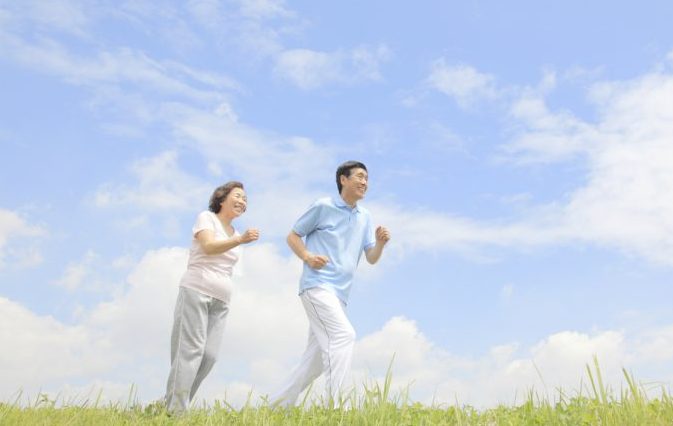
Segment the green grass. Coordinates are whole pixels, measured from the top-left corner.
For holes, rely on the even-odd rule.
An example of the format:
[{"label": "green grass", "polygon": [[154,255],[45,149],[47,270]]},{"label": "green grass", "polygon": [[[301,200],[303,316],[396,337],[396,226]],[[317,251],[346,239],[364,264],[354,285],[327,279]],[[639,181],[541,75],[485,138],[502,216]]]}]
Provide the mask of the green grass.
[{"label": "green grass", "polygon": [[605,387],[596,360],[593,368],[587,366],[588,384],[586,394],[578,393],[570,398],[559,389],[557,400],[552,402],[530,390],[523,404],[514,406],[500,406],[480,411],[469,406],[426,406],[408,401],[408,392],[391,395],[391,375],[389,371],[382,385],[377,383],[365,385],[361,396],[351,396],[349,402],[355,409],[327,409],[318,404],[305,404],[301,407],[289,409],[272,408],[264,402],[257,405],[249,403],[238,410],[221,401],[217,401],[210,407],[194,408],[181,417],[170,417],[160,404],[140,405],[131,400],[126,404],[101,406],[99,401],[87,401],[60,403],[41,396],[27,407],[13,403],[0,404],[0,425],[238,425],[488,425],[673,425],[673,402],[664,390],[658,398],[648,399],[645,392],[625,370],[624,374],[627,386],[618,396]]}]

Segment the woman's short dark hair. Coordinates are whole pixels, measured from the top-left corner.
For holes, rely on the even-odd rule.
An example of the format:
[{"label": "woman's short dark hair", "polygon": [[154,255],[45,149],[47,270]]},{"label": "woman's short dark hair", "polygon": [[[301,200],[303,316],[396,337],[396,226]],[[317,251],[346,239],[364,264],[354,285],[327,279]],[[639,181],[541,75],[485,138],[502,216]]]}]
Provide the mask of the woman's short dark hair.
[{"label": "woman's short dark hair", "polygon": [[213,193],[210,199],[209,206],[209,210],[214,213],[219,213],[221,209],[221,204],[226,198],[231,191],[235,188],[245,189],[242,183],[237,181],[230,181],[216,188]]},{"label": "woman's short dark hair", "polygon": [[336,172],[336,181],[339,193],[341,193],[342,185],[340,179],[341,176],[350,177],[351,171],[355,168],[359,168],[364,169],[366,172],[367,170],[366,166],[362,163],[357,161],[347,161],[339,166]]}]

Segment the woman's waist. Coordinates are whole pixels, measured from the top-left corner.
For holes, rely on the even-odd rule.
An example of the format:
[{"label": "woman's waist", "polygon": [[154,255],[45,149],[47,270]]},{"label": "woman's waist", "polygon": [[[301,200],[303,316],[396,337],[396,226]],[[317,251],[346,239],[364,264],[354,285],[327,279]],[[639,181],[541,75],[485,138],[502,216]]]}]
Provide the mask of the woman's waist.
[{"label": "woman's waist", "polygon": [[182,280],[189,279],[194,279],[210,281],[227,281],[231,280],[233,268],[229,267],[220,267],[212,265],[203,265],[196,264],[192,265],[189,265],[183,276]]}]

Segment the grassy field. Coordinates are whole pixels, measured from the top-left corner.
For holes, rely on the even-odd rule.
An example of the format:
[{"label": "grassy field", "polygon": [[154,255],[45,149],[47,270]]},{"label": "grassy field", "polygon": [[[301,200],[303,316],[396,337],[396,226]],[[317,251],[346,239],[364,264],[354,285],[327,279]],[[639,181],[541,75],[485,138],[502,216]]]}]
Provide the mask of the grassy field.
[{"label": "grassy field", "polygon": [[616,395],[605,389],[597,366],[593,371],[587,367],[589,385],[586,392],[567,398],[561,390],[555,402],[540,398],[531,390],[525,403],[517,406],[504,406],[483,410],[477,410],[468,406],[430,407],[408,402],[406,395],[390,395],[390,373],[382,385],[365,386],[363,395],[350,401],[354,409],[326,409],[317,404],[309,404],[291,409],[274,409],[263,403],[255,406],[250,404],[236,410],[219,400],[210,407],[194,408],[186,415],[171,418],[159,404],[144,406],[136,404],[100,406],[95,402],[85,402],[78,405],[64,405],[43,397],[30,406],[20,406],[16,404],[0,404],[0,425],[216,425],[470,425],[673,425],[673,401],[664,391],[659,398],[648,399],[644,392],[625,371],[627,389]]}]

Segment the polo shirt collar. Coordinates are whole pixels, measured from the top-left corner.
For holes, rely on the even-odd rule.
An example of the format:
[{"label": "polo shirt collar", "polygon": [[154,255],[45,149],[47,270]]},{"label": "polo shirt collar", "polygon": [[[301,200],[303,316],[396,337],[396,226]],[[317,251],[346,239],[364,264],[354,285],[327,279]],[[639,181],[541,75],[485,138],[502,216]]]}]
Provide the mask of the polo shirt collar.
[{"label": "polo shirt collar", "polygon": [[353,208],[344,201],[341,196],[337,196],[339,197],[333,197],[334,204],[338,207],[342,208],[346,208],[355,212],[360,212],[360,208],[358,204],[356,203],[355,207]]}]

